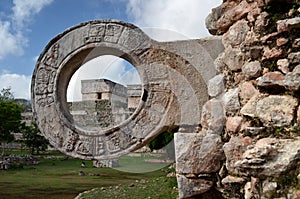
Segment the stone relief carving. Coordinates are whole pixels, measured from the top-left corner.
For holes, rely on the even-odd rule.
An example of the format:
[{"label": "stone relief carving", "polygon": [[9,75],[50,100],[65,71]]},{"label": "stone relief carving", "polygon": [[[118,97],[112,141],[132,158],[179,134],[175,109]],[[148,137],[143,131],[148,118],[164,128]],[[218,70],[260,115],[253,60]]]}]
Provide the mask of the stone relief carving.
[{"label": "stone relief carving", "polygon": [[[164,129],[171,125],[180,125],[179,116],[181,112],[173,112],[174,108],[170,107],[171,104],[179,104],[178,98],[193,98],[187,95],[201,95],[205,102],[208,98],[205,82],[196,68],[198,66],[192,64],[180,54],[173,50],[169,50],[166,44],[152,40],[138,28],[131,24],[112,20],[100,20],[83,23],[65,31],[48,44],[36,65],[32,81],[33,103],[33,109],[37,118],[39,127],[44,135],[50,140],[51,144],[67,154],[84,159],[104,159],[115,158],[143,146],[147,141],[160,133]],[[133,61],[141,76],[144,94],[140,102],[140,108],[128,119],[122,123],[104,130],[83,130],[74,124],[66,107],[65,97],[67,85],[66,79],[70,79],[74,72],[87,56],[85,49],[98,49],[94,53],[102,54],[101,50],[105,48],[105,54],[112,54],[120,57],[124,55],[115,52],[124,52],[129,59]],[[185,78],[185,82],[194,89],[195,94],[185,93],[185,85],[179,83],[174,86],[180,75]],[[191,106],[199,107],[194,110],[201,109],[202,103],[190,101]],[[180,92],[175,92],[173,88],[180,88]],[[201,116],[195,114],[199,121]],[[84,38],[77,41],[73,38]],[[187,59],[192,60],[191,55]]]}]

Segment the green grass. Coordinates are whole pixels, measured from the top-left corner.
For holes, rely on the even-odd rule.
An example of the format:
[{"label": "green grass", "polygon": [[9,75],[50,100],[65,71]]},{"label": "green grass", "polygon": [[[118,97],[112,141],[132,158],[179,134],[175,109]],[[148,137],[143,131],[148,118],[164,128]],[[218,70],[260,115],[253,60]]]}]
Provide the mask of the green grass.
[{"label": "green grass", "polygon": [[167,178],[164,176],[160,176],[162,177],[152,178],[148,180],[144,180],[136,181],[135,183],[118,185],[116,186],[111,186],[103,188],[99,188],[92,190],[87,193],[83,193],[80,197],[80,199],[92,199],[99,198],[122,199],[142,199],[146,198],[159,199],[173,199],[177,198],[178,194],[176,190],[177,184],[175,177]]},{"label": "green grass", "polygon": [[[105,168],[94,168],[91,161],[85,161],[86,165],[86,168],[81,168],[81,164],[82,160],[74,159],[46,159],[41,159],[40,165],[30,166],[23,166],[23,168],[9,170],[7,171],[0,171],[0,199],[15,199],[20,198],[24,199],[35,198],[45,198],[49,199],[60,198],[73,198],[81,192],[95,188],[119,186],[122,185],[126,186],[137,181],[143,180],[151,182],[154,179],[166,179],[165,174],[159,170],[146,173],[128,173],[119,171],[115,169]],[[130,162],[136,164],[131,156],[120,161],[121,167],[119,168],[130,166]],[[84,177],[79,175],[80,170],[86,174]],[[147,164],[142,163],[138,169],[140,169]],[[99,198],[108,198],[103,196]],[[136,195],[136,193],[132,193],[132,194]]]}]

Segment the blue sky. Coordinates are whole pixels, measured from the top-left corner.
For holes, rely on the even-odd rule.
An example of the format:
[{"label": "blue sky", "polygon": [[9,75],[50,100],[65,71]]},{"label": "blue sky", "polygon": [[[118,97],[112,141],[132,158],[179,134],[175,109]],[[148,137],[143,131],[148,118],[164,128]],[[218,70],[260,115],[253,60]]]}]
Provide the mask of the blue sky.
[{"label": "blue sky", "polygon": [[[132,23],[142,28],[148,34],[158,40],[164,40],[161,34],[154,34],[153,29],[167,30],[176,34],[185,36],[181,38],[200,38],[210,36],[205,28],[205,18],[212,8],[221,4],[221,0],[162,0],[59,0],[0,0],[0,43],[2,47],[0,49],[0,89],[10,87],[16,98],[24,98],[29,99],[30,93],[30,82],[32,73],[35,65],[35,61],[46,45],[51,39],[68,28],[85,21],[99,19],[116,19]],[[169,36],[169,31],[166,38],[170,40],[176,40],[178,37]],[[108,73],[119,73],[112,70]],[[109,62],[119,63],[120,60]],[[124,71],[127,65],[123,63]]]}]

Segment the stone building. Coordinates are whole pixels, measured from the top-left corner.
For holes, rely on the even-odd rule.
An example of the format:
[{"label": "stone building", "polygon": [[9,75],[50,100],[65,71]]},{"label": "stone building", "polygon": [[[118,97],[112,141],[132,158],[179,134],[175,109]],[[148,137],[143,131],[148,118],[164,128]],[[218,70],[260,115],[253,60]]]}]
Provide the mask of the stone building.
[{"label": "stone building", "polygon": [[129,111],[133,112],[138,106],[139,104],[140,99],[142,95],[142,85],[138,84],[134,84],[136,85],[127,85],[127,91],[128,107]]},{"label": "stone building", "polygon": [[130,85],[126,87],[110,80],[104,79],[93,79],[89,80],[81,80],[81,87],[82,101],[69,103],[70,110],[74,120],[79,126],[86,128],[93,129],[110,127],[120,123],[128,118],[133,111],[137,108],[141,94],[141,85]]}]

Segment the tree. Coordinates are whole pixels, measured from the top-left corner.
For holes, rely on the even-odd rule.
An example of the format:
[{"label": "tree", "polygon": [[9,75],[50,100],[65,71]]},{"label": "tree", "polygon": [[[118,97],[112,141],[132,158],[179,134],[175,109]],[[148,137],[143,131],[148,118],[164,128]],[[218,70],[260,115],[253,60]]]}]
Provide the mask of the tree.
[{"label": "tree", "polygon": [[31,149],[31,154],[34,154],[35,150],[38,155],[40,151],[45,151],[47,148],[49,144],[48,140],[44,137],[41,134],[36,123],[34,122],[29,126],[25,126],[27,125],[23,124],[22,129],[23,136],[25,144],[25,145]]},{"label": "tree", "polygon": [[174,134],[167,131],[164,132],[160,134],[148,144],[149,147],[151,151],[156,150],[163,149],[161,148],[165,147],[169,159],[170,157],[171,159],[175,157],[174,144],[172,141],[174,137]]},{"label": "tree", "polygon": [[6,89],[2,89],[1,93],[0,94],[0,140],[2,147],[2,154],[4,154],[5,146],[3,143],[8,143],[13,141],[15,136],[11,133],[16,132],[18,132],[20,128],[21,122],[21,115],[22,107],[13,101],[13,96],[11,92],[10,93],[10,88]]}]

